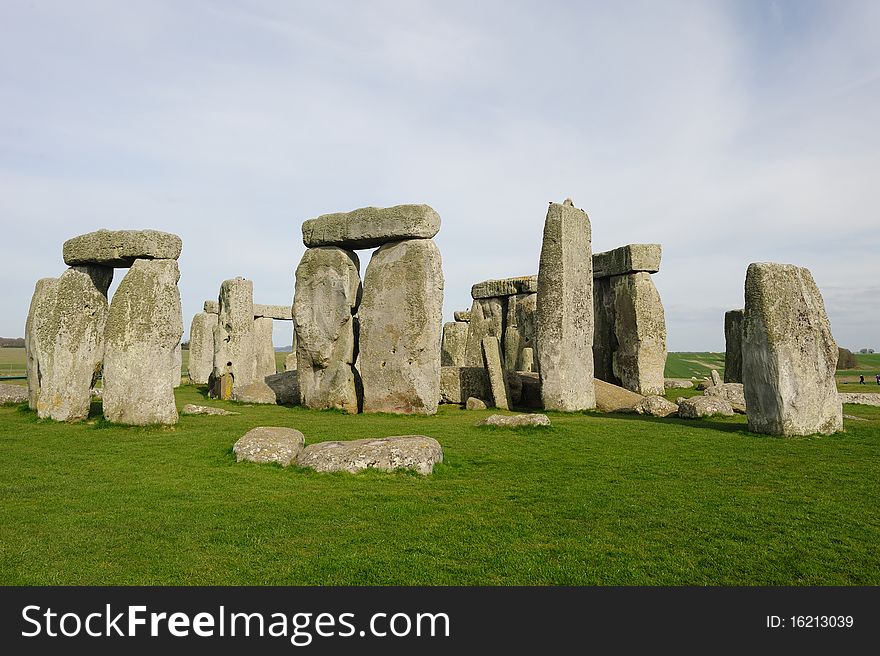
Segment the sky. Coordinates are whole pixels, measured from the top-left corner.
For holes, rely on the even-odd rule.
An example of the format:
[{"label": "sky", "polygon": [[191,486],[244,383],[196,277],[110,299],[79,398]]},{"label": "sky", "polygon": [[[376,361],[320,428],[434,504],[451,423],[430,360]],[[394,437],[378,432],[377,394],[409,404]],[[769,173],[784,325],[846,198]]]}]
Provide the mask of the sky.
[{"label": "sky", "polygon": [[[594,253],[629,243],[661,243],[664,257],[654,280],[664,302],[670,351],[724,350],[723,313],[742,306],[747,264],[763,260],[809,267],[824,297],[835,338],[842,347],[880,347],[880,3],[827,1],[647,2],[271,1],[10,0],[0,3],[0,205],[4,281],[0,289],[0,336],[21,337],[35,280],[63,273],[62,244],[68,238],[97,229],[160,229],[183,237],[180,286],[185,327],[225,279],[240,275],[253,280],[255,303],[291,304],[295,269],[303,253],[301,223],[318,215],[364,207],[427,202],[443,217],[438,236],[445,279],[444,318],[470,306],[470,286],[481,280],[537,273],[547,203],[570,197],[590,215]],[[275,345],[290,344],[291,324],[276,321]],[[117,269],[111,293],[126,271]],[[362,270],[371,254],[361,251]]]}]

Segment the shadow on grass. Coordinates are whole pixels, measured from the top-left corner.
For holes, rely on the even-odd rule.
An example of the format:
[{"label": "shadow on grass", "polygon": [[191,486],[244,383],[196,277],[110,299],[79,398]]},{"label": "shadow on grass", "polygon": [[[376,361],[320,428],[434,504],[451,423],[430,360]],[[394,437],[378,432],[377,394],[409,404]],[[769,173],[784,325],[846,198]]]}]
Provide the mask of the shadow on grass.
[{"label": "shadow on grass", "polygon": [[697,428],[704,428],[732,433],[739,433],[745,435],[757,437],[775,437],[749,432],[746,425],[738,422],[733,424],[733,417],[728,420],[719,418],[687,419],[675,417],[657,417],[632,413],[608,413],[600,415],[602,418],[620,421],[650,423],[660,425],[676,425]]}]

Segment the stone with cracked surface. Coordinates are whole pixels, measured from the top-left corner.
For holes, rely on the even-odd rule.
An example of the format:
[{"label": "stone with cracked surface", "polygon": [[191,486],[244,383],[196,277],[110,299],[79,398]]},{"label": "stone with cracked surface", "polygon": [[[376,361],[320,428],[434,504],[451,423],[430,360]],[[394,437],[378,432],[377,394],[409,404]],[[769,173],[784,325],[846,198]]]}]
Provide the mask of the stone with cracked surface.
[{"label": "stone with cracked surface", "polygon": [[609,251],[598,253],[592,255],[593,277],[597,279],[640,272],[655,273],[659,271],[662,252],[661,244],[630,244]]},{"label": "stone with cracked surface", "polygon": [[295,429],[283,427],[258,427],[249,431],[237,441],[233,447],[233,451],[237,462],[248,461],[262,464],[271,463],[276,463],[286,467],[295,462],[304,449],[304,437],[302,433]]},{"label": "stone with cracked surface", "polygon": [[405,204],[386,208],[366,207],[343,213],[326,214],[302,223],[303,241],[306,247],[335,246],[351,250],[374,248],[390,242],[415,239],[432,239],[440,229],[441,218],[434,209],[425,204]]},{"label": "stone with cracked surface", "polygon": [[431,437],[415,435],[345,441],[333,441],[311,444],[304,449],[297,458],[297,466],[313,469],[320,472],[344,472],[355,473],[369,469],[374,469],[387,472],[399,470],[412,470],[424,475],[432,473],[435,464],[442,462],[444,454],[439,443]]},{"label": "stone with cracked surface", "polygon": [[182,249],[182,240],[178,235],[154,230],[99,230],[69,239],[63,244],[63,256],[65,263],[71,266],[92,265],[121,268],[129,268],[137,259],[165,259],[178,260]]}]

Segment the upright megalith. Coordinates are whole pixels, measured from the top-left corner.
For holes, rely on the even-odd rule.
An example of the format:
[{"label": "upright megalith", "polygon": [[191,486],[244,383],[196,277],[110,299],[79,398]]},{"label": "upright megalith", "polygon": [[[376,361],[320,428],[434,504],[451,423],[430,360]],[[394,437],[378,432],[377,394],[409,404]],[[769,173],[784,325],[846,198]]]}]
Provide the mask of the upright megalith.
[{"label": "upright megalith", "polygon": [[178,259],[182,249],[182,242],[179,236],[169,233],[153,230],[100,230],[68,239],[63,246],[63,255],[65,263],[72,266],[78,265],[95,264],[110,267],[129,268],[138,259]]},{"label": "upright megalith", "polygon": [[576,411],[595,408],[595,394],[593,386],[593,314],[591,238],[590,222],[586,213],[567,202],[565,204],[551,203],[545,221],[537,287],[537,348],[544,408],[553,410]]},{"label": "upright megalith", "polygon": [[742,371],[749,430],[754,432],[781,435],[829,434],[842,430],[842,409],[835,382],[838,348],[832,335],[822,297],[809,270],[792,265],[769,263],[753,263],[747,268],[742,339]]},{"label": "upright megalith", "polygon": [[31,334],[26,336],[26,343],[30,344],[28,367],[36,367],[36,371],[29,371],[29,382],[37,384],[32,397],[39,417],[62,421],[82,419],[88,416],[90,404],[90,391],[102,371],[105,352],[105,328],[108,312],[107,291],[113,276],[113,269],[102,266],[74,266],[65,271],[56,282],[42,282],[35,291],[34,300],[36,304],[30,317]]},{"label": "upright megalith", "polygon": [[445,323],[443,327],[443,333],[441,349],[441,366],[452,366],[459,367],[464,366],[465,360],[465,353],[467,342],[468,324],[460,321]]},{"label": "upright megalith", "polygon": [[191,325],[190,332],[188,374],[192,383],[202,385],[208,383],[213,369],[214,345],[214,330],[218,323],[218,314],[205,312],[201,312],[194,315]]},{"label": "upright megalith", "polygon": [[439,250],[432,239],[410,239],[385,244],[373,254],[365,274],[363,300],[360,310],[360,350],[358,366],[363,383],[365,412],[384,412],[432,414],[436,413],[440,392],[440,349],[444,284]]},{"label": "upright megalith", "polygon": [[302,224],[303,241],[306,247],[335,246],[351,250],[374,248],[390,242],[413,239],[430,239],[436,235],[440,227],[440,217],[434,209],[425,204],[407,204],[387,208],[367,207],[343,213],[326,214],[306,221]]},{"label": "upright megalith", "polygon": [[177,261],[169,259],[137,259],[121,282],[111,301],[106,326],[106,351],[104,367],[103,408],[106,419],[112,422],[131,425],[174,424],[178,419],[173,390],[176,379],[180,379],[180,371],[175,352],[179,345],[183,331],[183,322],[178,282],[180,276]]},{"label": "upright megalith", "polygon": [[256,358],[254,341],[253,300],[253,282],[240,277],[223,281],[220,287],[218,324],[215,329],[214,342],[213,379],[217,382],[223,375],[232,376],[232,391],[251,385],[257,378]]},{"label": "upright megalith", "polygon": [[[538,364],[534,358],[533,351],[536,341],[537,317],[536,313],[537,305],[537,293],[524,293],[508,297],[504,337],[502,344],[505,361],[505,369],[512,371],[521,370],[520,366],[527,362],[529,367],[528,371],[538,371]],[[526,348],[532,352],[523,359],[523,353]]]},{"label": "upright megalith", "polygon": [[354,366],[357,355],[357,340],[358,328],[356,316],[360,302],[362,289],[359,274],[359,260],[353,252],[332,246],[307,248],[296,270],[295,294],[292,309],[295,330],[296,362],[302,405],[314,409],[336,408],[357,414],[359,407],[359,384]]},{"label": "upright megalith", "polygon": [[47,363],[42,354],[42,348],[50,345],[52,341],[47,334],[56,302],[58,278],[44,278],[37,281],[30,305],[25,327],[25,349],[29,407],[36,411],[40,391],[42,378],[45,374]]},{"label": "upright megalith", "polygon": [[486,336],[495,336],[502,340],[504,332],[504,325],[507,309],[507,302],[505,297],[474,298],[468,324],[468,332],[466,341],[464,366],[473,367],[483,366],[482,341]]},{"label": "upright megalith", "polygon": [[487,336],[482,341],[482,346],[485,365],[489,380],[494,406],[499,409],[509,410],[511,405],[510,398],[510,392],[501,351],[500,341],[494,336]]},{"label": "upright megalith", "polygon": [[725,344],[726,342],[724,379],[724,383],[742,383],[742,365],[743,357],[742,353],[743,309],[735,309],[725,313],[724,322]]},{"label": "upright megalith", "polygon": [[273,318],[264,316],[259,316],[254,319],[254,346],[256,361],[256,379],[262,382],[267,376],[276,374],[276,367],[275,354],[273,340]]}]

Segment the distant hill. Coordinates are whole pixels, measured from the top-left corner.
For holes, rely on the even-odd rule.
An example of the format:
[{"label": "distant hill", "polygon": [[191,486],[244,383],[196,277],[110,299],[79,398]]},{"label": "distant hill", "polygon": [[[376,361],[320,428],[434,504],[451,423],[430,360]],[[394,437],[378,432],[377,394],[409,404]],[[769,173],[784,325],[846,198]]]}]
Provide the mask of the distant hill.
[{"label": "distant hill", "polygon": [[0,338],[0,348],[24,348],[25,342],[24,338]]},{"label": "distant hill", "polygon": [[286,346],[282,347],[274,347],[275,352],[292,352],[292,347],[290,346]]}]

